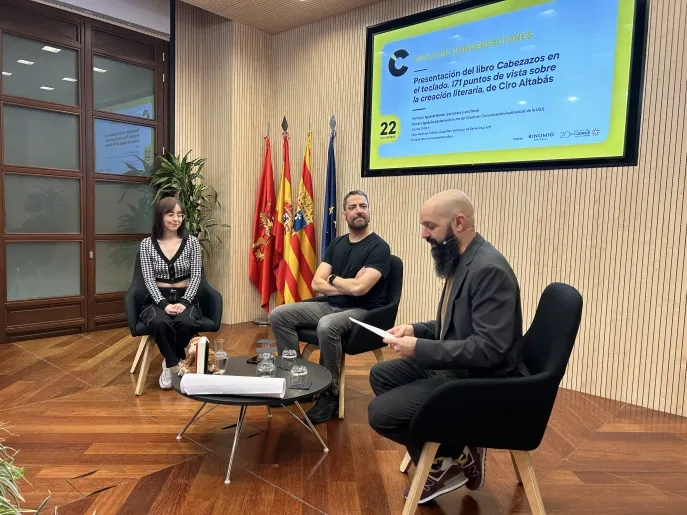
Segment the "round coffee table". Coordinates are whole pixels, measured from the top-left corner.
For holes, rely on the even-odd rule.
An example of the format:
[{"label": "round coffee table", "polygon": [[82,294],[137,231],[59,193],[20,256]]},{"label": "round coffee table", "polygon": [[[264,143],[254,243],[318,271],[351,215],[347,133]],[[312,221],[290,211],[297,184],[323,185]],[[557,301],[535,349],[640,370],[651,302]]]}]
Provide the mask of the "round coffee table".
[{"label": "round coffee table", "polygon": [[[172,385],[174,390],[181,395],[202,403],[177,436],[180,440],[183,434],[198,416],[203,408],[209,403],[215,405],[203,414],[203,416],[219,405],[230,405],[241,406],[235,432],[225,483],[229,485],[232,464],[246,412],[248,406],[266,406],[271,417],[270,407],[283,407],[307,429],[315,435],[322,445],[324,453],[328,452],[328,448],[301,407],[300,402],[307,401],[328,388],[332,380],[332,375],[326,368],[316,363],[300,359],[295,360],[297,365],[306,365],[308,373],[308,381],[312,382],[310,390],[304,390],[287,388],[283,398],[227,395],[190,395],[183,393],[180,388],[181,377],[177,375],[172,375]],[[250,356],[228,357],[225,375],[256,377],[256,364],[246,363]],[[287,379],[287,384],[290,372],[283,367],[281,357],[275,357],[276,372],[274,377]],[[286,406],[294,404],[303,416],[303,421]]]}]

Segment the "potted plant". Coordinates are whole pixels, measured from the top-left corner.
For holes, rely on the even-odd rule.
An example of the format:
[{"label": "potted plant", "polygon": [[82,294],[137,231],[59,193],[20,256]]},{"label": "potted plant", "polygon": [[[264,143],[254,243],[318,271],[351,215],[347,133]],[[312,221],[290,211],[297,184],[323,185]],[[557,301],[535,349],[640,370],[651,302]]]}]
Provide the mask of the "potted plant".
[{"label": "potted plant", "polygon": [[160,164],[150,170],[150,182],[155,190],[154,203],[162,198],[172,196],[178,198],[185,210],[184,222],[187,231],[198,238],[204,252],[209,253],[215,242],[222,242],[215,232],[217,227],[229,227],[214,216],[214,210],[221,207],[217,197],[217,193],[212,186],[205,184],[202,174],[202,170],[206,162],[206,158],[188,159],[190,152],[182,157],[169,154],[160,157]]},{"label": "potted plant", "polygon": [[[141,188],[139,183],[120,183],[119,188],[122,193],[118,200],[118,204],[124,204],[127,210],[123,209],[117,221],[117,232],[130,234],[142,232],[142,222],[152,218],[152,207],[154,200],[154,194],[152,188]],[[129,241],[111,242],[108,258],[110,265],[115,268],[131,266],[138,251],[138,243]]]},{"label": "potted plant", "polygon": [[[31,510],[20,507],[20,502],[24,502],[18,482],[24,478],[24,468],[15,466],[14,459],[18,451],[10,447],[6,446],[4,438],[0,438],[0,513],[4,515],[17,515],[23,513],[40,513],[47,503],[50,497],[47,497],[36,510]],[[2,422],[0,424],[0,433],[11,434]]]}]

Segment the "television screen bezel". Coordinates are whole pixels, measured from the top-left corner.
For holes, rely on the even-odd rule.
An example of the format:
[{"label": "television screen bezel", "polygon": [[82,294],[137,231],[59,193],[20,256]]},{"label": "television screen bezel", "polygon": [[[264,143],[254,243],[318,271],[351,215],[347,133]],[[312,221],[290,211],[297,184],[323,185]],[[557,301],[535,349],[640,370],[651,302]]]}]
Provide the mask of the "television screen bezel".
[{"label": "television screen bezel", "polygon": [[579,168],[637,166],[639,157],[641,118],[649,16],[649,0],[635,0],[635,18],[632,43],[624,152],[622,156],[554,160],[518,161],[473,164],[465,164],[402,168],[370,169],[370,141],[371,127],[369,123],[371,117],[373,66],[374,59],[373,46],[375,35],[464,11],[508,0],[468,0],[455,4],[437,8],[367,27],[366,38],[362,148],[362,177],[379,177],[390,176],[468,173],[502,171],[547,170]]}]

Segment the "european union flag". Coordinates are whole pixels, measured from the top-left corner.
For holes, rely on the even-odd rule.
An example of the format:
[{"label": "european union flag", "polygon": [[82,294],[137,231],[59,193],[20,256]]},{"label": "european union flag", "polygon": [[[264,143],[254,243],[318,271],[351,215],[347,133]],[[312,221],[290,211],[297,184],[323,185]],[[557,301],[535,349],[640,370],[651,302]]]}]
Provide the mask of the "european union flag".
[{"label": "european union flag", "polygon": [[329,245],[336,237],[337,232],[336,229],[336,169],[334,146],[335,131],[332,131],[329,144],[327,170],[325,200],[321,243],[322,245],[322,255],[323,257]]}]

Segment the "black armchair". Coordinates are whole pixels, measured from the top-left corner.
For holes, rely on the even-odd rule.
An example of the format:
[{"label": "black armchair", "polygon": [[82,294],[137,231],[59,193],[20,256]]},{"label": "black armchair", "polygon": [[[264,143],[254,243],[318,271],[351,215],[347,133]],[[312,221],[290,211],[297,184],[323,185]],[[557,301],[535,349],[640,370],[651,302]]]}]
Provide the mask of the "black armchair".
[{"label": "black armchair", "polygon": [[[390,270],[388,279],[386,305],[369,311],[361,318],[362,322],[384,329],[389,329],[394,326],[399,306],[402,291],[403,279],[403,262],[399,257],[392,255],[390,262]],[[381,349],[387,345],[382,342],[382,338],[356,325],[349,334],[342,338],[342,355],[339,390],[339,418],[344,419],[345,358],[346,354],[353,355],[372,351],[379,362],[384,360]],[[297,328],[299,340],[307,344],[303,351],[302,357],[307,360],[312,352],[319,346],[317,331],[314,327]],[[313,302],[326,301],[326,297],[322,296],[307,300],[304,302]]]},{"label": "black armchair", "polygon": [[[135,358],[130,370],[130,374],[134,374],[139,361],[143,355],[135,392],[137,396],[142,394],[152,355],[150,351],[154,346],[154,340],[148,333],[145,324],[139,319],[147,294],[147,289],[144,283],[140,261],[140,254],[137,252],[132,281],[128,290],[125,295],[125,309],[128,325],[132,336],[141,338]],[[196,296],[203,316],[200,331],[205,332],[215,332],[219,330],[223,308],[223,300],[221,294],[211,287],[207,281],[203,269],[201,273],[201,282]]]},{"label": "black armchair", "polygon": [[[523,485],[533,514],[545,513],[529,452],[537,448],[542,441],[564,373],[578,333],[582,310],[582,297],[577,290],[567,284],[553,283],[544,290],[532,323],[522,342],[524,361],[530,373],[528,377],[454,380],[438,387],[423,404],[412,420],[410,431],[415,439],[425,442],[406,502],[403,514],[414,514],[433,459],[441,443],[455,442],[461,445],[510,450],[517,478]],[[401,471],[406,472],[411,459],[407,454],[401,465]]]}]

